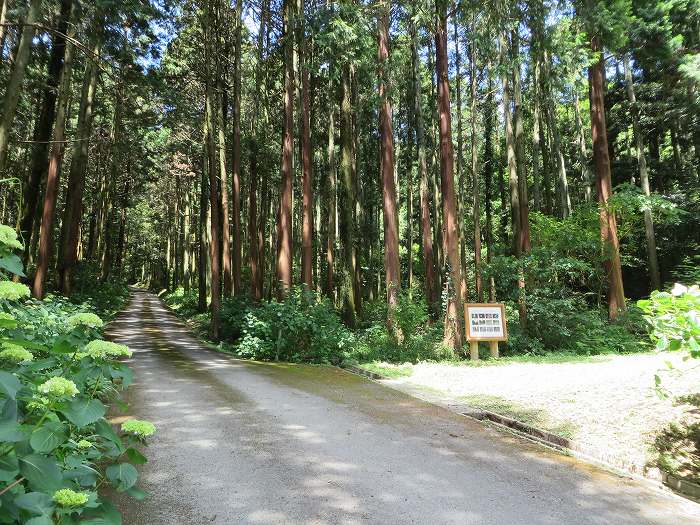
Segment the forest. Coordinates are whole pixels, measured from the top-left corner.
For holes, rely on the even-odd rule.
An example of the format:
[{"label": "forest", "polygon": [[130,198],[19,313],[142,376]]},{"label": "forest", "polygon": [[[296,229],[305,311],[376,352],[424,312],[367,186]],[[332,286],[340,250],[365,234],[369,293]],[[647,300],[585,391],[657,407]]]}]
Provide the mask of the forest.
[{"label": "forest", "polygon": [[700,142],[700,7],[695,0],[517,1],[477,2],[302,2],[297,0],[130,2],[3,1],[1,33],[3,106],[0,136],[1,222],[17,229],[32,295],[38,299],[53,290],[70,297],[76,281],[120,279],[161,291],[176,308],[206,324],[211,340],[240,341],[243,354],[268,355],[263,333],[277,330],[274,319],[315,324],[337,332],[288,360],[339,361],[348,355],[339,347],[359,345],[358,353],[410,360],[464,355],[463,302],[506,302],[511,336],[505,353],[634,351],[645,328],[634,302],[672,282],[698,282]]},{"label": "forest", "polygon": [[[104,422],[105,408],[131,382],[132,372],[118,359],[132,356],[128,347],[102,340],[104,326],[129,300],[128,284],[152,291],[194,331],[222,351],[257,360],[342,365],[377,363],[463,362],[470,358],[464,323],[464,303],[504,303],[509,336],[500,351],[507,358],[628,354],[683,349],[700,358],[700,119],[700,0],[218,0],[0,0],[0,482],[0,522],[74,523],[81,511],[107,519],[115,509],[96,495],[102,479],[140,500],[134,465],[147,461],[135,447],[156,431],[150,422],[124,423],[122,439]],[[63,470],[73,476],[90,494],[61,488]],[[114,462],[99,476],[85,465],[107,459]],[[688,460],[700,476],[700,452]],[[485,344],[471,358],[490,355]]]}]

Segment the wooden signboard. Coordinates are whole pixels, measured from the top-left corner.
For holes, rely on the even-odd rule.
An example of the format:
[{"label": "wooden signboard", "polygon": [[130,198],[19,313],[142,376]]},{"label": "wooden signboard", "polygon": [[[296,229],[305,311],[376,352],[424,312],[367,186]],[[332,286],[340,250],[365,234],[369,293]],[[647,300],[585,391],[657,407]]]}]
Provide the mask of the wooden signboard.
[{"label": "wooden signboard", "polygon": [[498,358],[498,341],[507,341],[507,328],[504,304],[500,303],[467,303],[465,306],[465,326],[466,336],[470,344],[470,355],[472,360],[478,360],[478,341],[488,341],[490,345],[491,354],[493,358]]}]

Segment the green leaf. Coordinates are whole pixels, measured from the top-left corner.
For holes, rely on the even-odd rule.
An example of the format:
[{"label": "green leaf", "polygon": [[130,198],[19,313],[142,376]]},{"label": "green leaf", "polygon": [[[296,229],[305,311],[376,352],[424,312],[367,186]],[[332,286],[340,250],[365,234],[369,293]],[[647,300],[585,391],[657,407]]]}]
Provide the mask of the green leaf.
[{"label": "green leaf", "polygon": [[65,425],[59,422],[50,422],[43,425],[38,429],[32,433],[30,440],[31,447],[37,452],[46,453],[50,452],[66,441],[68,436]]},{"label": "green leaf", "polygon": [[19,458],[21,474],[27,479],[29,486],[35,490],[50,493],[51,494],[62,487],[63,483],[63,477],[56,461],[47,457],[36,454],[29,454],[31,455]]},{"label": "green leaf", "polygon": [[131,497],[139,501],[143,500],[144,498],[148,496],[147,492],[137,487],[132,487],[126,491],[126,495],[127,494]]},{"label": "green leaf", "polygon": [[72,354],[76,352],[76,347],[64,336],[56,339],[51,349],[52,352],[62,354]]},{"label": "green leaf", "polygon": [[0,258],[0,268],[1,268],[13,274],[17,275],[21,277],[25,277],[23,269],[23,265],[21,260],[16,254],[11,254]]},{"label": "green leaf", "polygon": [[32,492],[19,495],[13,502],[22,509],[34,514],[46,516],[50,516],[54,508],[54,504],[51,497],[47,494],[42,492]]},{"label": "green leaf", "polygon": [[21,384],[17,377],[10,373],[2,371],[0,371],[0,392],[6,393],[4,394],[11,399],[14,399],[17,393],[20,389],[22,385]]},{"label": "green leaf", "polygon": [[15,422],[9,421],[0,422],[0,442],[17,442],[22,441],[26,439],[26,435],[23,430],[21,425]]},{"label": "green leaf", "polygon": [[135,467],[128,463],[118,463],[107,468],[106,473],[107,477],[118,492],[122,492],[132,487],[136,482],[138,477],[138,473]]},{"label": "green leaf", "polygon": [[126,449],[126,454],[130,461],[135,464],[144,464],[148,461],[146,457],[137,450],[133,448]]},{"label": "green leaf", "polygon": [[99,420],[95,425],[95,430],[97,434],[111,442],[121,447],[123,446],[122,441],[118,434],[114,430],[111,424],[105,420]]},{"label": "green leaf", "polygon": [[68,419],[73,424],[80,428],[95,422],[104,416],[105,412],[105,407],[98,399],[88,399],[80,398],[72,401],[66,406],[60,410]]},{"label": "green leaf", "polygon": [[53,525],[53,520],[50,518],[46,516],[39,516],[31,519],[26,522],[25,525]]},{"label": "green leaf", "polygon": [[13,319],[8,319],[0,318],[0,328],[13,329],[17,327],[17,321]]},{"label": "green leaf", "polygon": [[103,501],[97,510],[101,512],[101,516],[97,517],[92,517],[85,520],[81,520],[81,525],[122,525],[121,515],[114,505],[107,501]]}]

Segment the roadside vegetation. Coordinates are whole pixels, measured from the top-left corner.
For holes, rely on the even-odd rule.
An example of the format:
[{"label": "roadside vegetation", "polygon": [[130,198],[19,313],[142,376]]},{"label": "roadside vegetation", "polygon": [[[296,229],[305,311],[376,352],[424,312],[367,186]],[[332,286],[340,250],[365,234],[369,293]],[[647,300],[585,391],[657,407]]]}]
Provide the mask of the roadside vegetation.
[{"label": "roadside vegetation", "polygon": [[138,499],[146,495],[136,485],[138,474],[135,466],[147,461],[141,451],[146,439],[156,431],[150,422],[130,420],[115,429],[106,418],[110,407],[120,406],[119,395],[132,382],[132,371],[121,361],[132,354],[126,346],[102,340],[103,322],[124,305],[126,286],[118,283],[97,283],[73,298],[75,302],[49,294],[42,300],[31,299],[29,287],[9,279],[14,275],[23,276],[23,271],[14,252],[23,248],[14,230],[0,225],[0,319],[0,522],[39,525],[86,523],[120,524],[119,512],[103,494],[107,486]]}]

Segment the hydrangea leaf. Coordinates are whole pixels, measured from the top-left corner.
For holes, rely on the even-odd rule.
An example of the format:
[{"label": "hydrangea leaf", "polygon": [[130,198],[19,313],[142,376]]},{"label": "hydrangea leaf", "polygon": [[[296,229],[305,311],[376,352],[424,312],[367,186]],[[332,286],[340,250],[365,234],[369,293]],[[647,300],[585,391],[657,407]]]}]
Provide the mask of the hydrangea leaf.
[{"label": "hydrangea leaf", "polygon": [[98,399],[89,399],[79,398],[70,402],[62,408],[60,410],[68,419],[73,424],[80,428],[95,422],[104,416],[105,412],[105,407]]},{"label": "hydrangea leaf", "polygon": [[58,422],[50,422],[43,425],[38,429],[32,433],[30,440],[30,445],[36,452],[45,453],[50,452],[66,441],[68,436],[67,434],[65,424]]},{"label": "hydrangea leaf", "polygon": [[2,392],[11,399],[15,399],[16,393],[21,389],[21,384],[19,380],[12,374],[4,371],[0,371],[0,392]]},{"label": "hydrangea leaf", "polygon": [[34,514],[44,516],[50,516],[54,509],[54,505],[52,499],[48,494],[41,492],[32,492],[19,495],[13,502],[20,508]]},{"label": "hydrangea leaf", "polygon": [[49,458],[38,454],[30,454],[19,459],[20,465],[20,472],[26,479],[30,487],[38,491],[52,493],[61,488],[63,484],[63,478],[60,470],[55,460]]},{"label": "hydrangea leaf", "polygon": [[23,265],[21,260],[16,254],[11,254],[0,258],[0,268],[1,268],[13,274],[17,275],[21,277],[25,277],[25,274],[23,270]]},{"label": "hydrangea leaf", "polygon": [[134,486],[138,477],[138,473],[135,467],[129,463],[120,463],[118,464],[112,465],[106,469],[106,475],[117,491],[123,492]]}]

